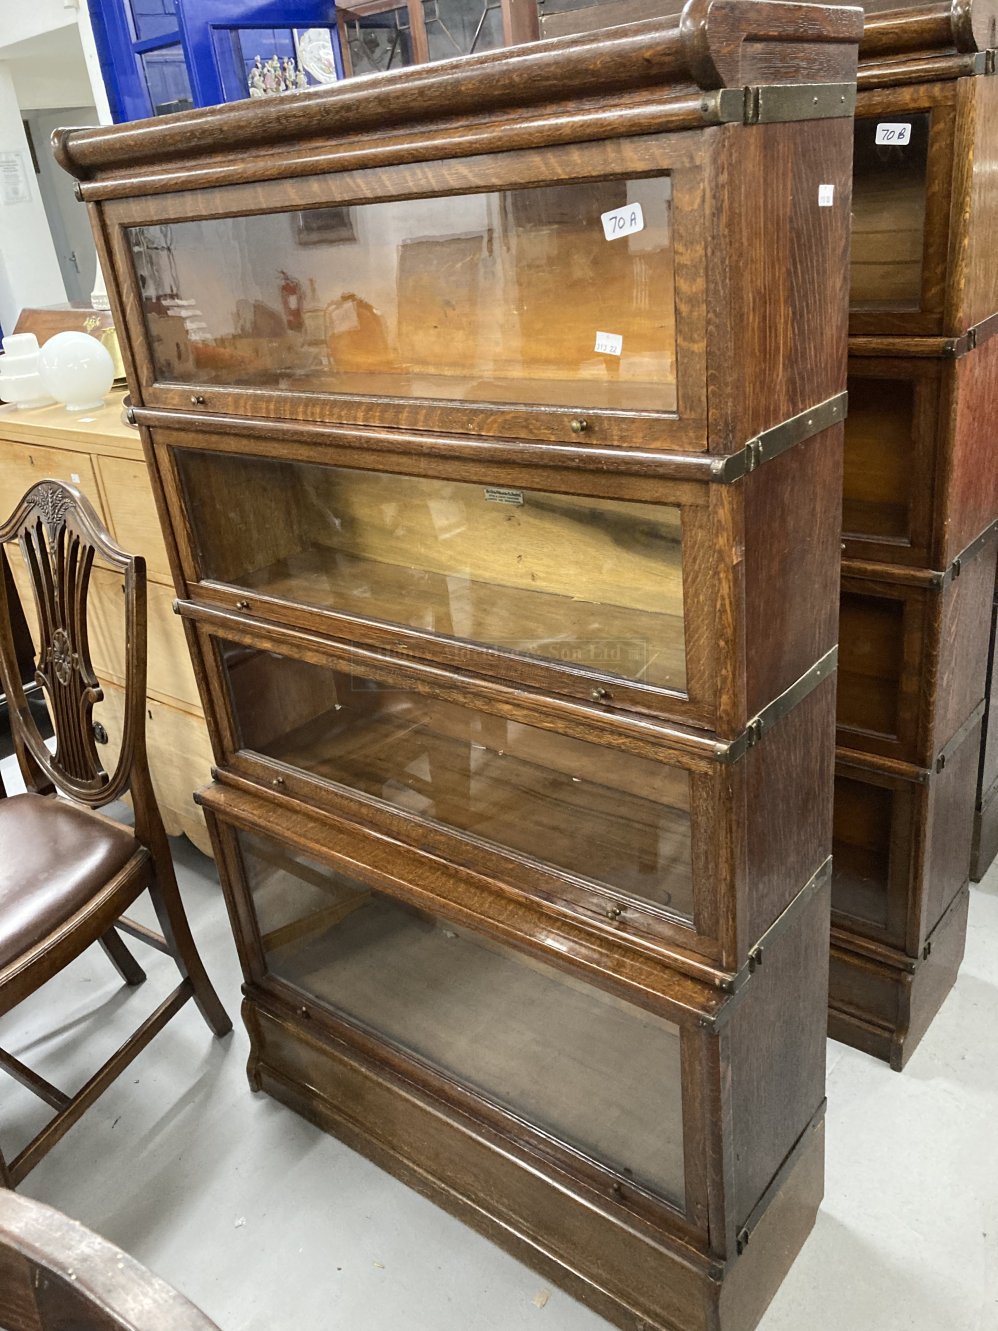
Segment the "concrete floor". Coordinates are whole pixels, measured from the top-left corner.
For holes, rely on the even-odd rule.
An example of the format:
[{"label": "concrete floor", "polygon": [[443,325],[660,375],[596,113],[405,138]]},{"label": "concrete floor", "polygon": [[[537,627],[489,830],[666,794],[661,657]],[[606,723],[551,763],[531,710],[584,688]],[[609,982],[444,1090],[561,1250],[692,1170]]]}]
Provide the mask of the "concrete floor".
[{"label": "concrete floor", "polygon": [[[213,1042],[193,1005],[188,1006],[27,1180],[21,1190],[66,1212],[121,1246],[189,1296],[225,1331],[469,1331],[605,1331],[606,1323],[417,1195],[270,1099],[250,1094],[243,1074],[248,1044],[238,1020],[240,974],[213,866],[185,841],[174,847],[184,895],[203,956],[238,1029],[225,1042]],[[815,1230],[761,1325],[765,1331],[989,1331],[998,1326],[998,873],[972,894],[967,955],[959,983],[903,1075],[834,1042],[828,1045],[828,1144],[826,1197]],[[169,960],[136,945],[150,982],[138,991],[124,991],[101,952],[86,955],[0,1024],[0,1042],[67,1090],[76,1087],[173,982]],[[34,1098],[4,1077],[0,1141],[11,1155],[47,1113]],[[1,766],[11,794],[18,784],[8,760]]]}]

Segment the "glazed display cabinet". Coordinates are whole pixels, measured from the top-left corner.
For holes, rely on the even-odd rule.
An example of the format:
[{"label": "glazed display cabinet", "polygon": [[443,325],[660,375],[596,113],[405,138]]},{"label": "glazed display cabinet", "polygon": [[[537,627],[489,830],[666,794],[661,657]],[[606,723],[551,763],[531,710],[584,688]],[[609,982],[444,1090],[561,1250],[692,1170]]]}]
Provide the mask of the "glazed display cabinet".
[{"label": "glazed display cabinet", "polygon": [[215,755],[214,783],[201,792],[243,966],[250,1082],[342,1137],[629,1331],[750,1331],[812,1226],[821,1192],[851,154],[859,11],[733,0],[696,0],[677,18],[376,77],[298,97],[56,137],[56,156],[78,179],[101,249]]},{"label": "glazed display cabinet", "polygon": [[998,268],[993,260],[998,233],[998,80],[994,76],[998,7],[990,0],[957,4],[867,5],[855,122],[848,418],[845,443],[830,1020],[830,1033],[902,1067],[954,982],[963,954],[972,848],[977,843],[975,873],[987,866],[990,750],[981,751],[982,717],[989,681],[989,635],[998,541]]}]

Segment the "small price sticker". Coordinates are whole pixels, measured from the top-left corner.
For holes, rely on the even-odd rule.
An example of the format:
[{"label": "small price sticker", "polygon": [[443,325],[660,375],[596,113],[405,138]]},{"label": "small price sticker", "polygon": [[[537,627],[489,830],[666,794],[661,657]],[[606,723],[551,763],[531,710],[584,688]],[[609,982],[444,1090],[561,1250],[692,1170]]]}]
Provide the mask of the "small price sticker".
[{"label": "small price sticker", "polygon": [[832,207],[834,200],[834,192],[835,188],[834,184],[828,183],[819,184],[818,199],[818,203],[819,207]]},{"label": "small price sticker", "polygon": [[603,213],[601,217],[605,237],[608,241],[639,232],[645,228],[642,208],[640,203],[636,202],[620,208]]},{"label": "small price sticker", "polygon": [[595,352],[616,356],[622,355],[622,346],[623,340],[622,335],[597,331],[595,341]]},{"label": "small price sticker", "polygon": [[900,123],[882,122],[877,124],[875,135],[875,145],[906,146],[910,141],[912,127],[910,123]]},{"label": "small price sticker", "polygon": [[524,504],[523,492],[517,489],[495,486],[484,486],[484,498],[489,502],[520,506]]}]

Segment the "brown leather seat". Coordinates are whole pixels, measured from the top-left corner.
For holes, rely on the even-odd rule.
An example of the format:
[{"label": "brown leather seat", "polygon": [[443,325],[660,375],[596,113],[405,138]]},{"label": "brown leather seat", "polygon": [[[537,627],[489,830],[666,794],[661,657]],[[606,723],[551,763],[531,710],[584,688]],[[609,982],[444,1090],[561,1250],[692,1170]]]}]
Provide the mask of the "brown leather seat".
[{"label": "brown leather seat", "polygon": [[[0,1070],[16,1079],[56,1112],[9,1163],[0,1144],[0,1188],[17,1185],[191,998],[217,1037],[231,1031],[231,1023],[206,973],[190,931],[146,758],[146,577],[144,560],[119,548],[81,493],[54,480],[34,484],[6,522],[0,522],[0,689],[5,692],[18,767],[28,794],[8,797],[0,777],[0,1015],[5,1016],[94,944],[99,944],[126,985],[140,985],[147,977],[120,937],[127,933],[173,958],[180,982],[74,1095],[68,1095],[0,1045]],[[124,595],[125,669],[124,714],[116,760],[108,772],[97,749],[93,710],[103,696],[88,647],[88,597],[94,564],[120,577]],[[17,588],[6,572],[6,553],[19,549],[37,611],[35,655],[56,742],[53,749],[42,735],[26,694],[11,631],[10,602]],[[111,822],[97,812],[128,794],[134,811],[134,831]],[[159,932],[127,918],[124,912],[147,891],[159,924]]]},{"label": "brown leather seat", "polygon": [[63,799],[27,793],[0,800],[0,970],[44,938],[94,897],[137,852],[146,853],[128,829],[74,806]]}]

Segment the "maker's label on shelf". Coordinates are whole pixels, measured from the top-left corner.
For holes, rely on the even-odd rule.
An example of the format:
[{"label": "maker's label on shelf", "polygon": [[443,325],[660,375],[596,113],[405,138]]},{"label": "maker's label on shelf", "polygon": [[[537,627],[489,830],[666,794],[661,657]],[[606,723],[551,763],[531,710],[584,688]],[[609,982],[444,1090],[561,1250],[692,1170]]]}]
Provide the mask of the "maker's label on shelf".
[{"label": "maker's label on shelf", "polygon": [[484,486],[485,499],[490,502],[520,506],[524,503],[523,491],[517,489],[494,486]]},{"label": "maker's label on shelf", "polygon": [[622,352],[622,346],[623,340],[622,335],[597,331],[595,341],[595,351],[599,353],[620,356]]},{"label": "maker's label on shelf", "polygon": [[606,240],[612,240],[639,232],[644,229],[644,221],[641,203],[635,202],[607,212],[600,214]]},{"label": "maker's label on shelf", "polygon": [[876,125],[875,140],[875,145],[905,146],[910,142],[911,128],[911,123],[901,123],[881,122]]}]

